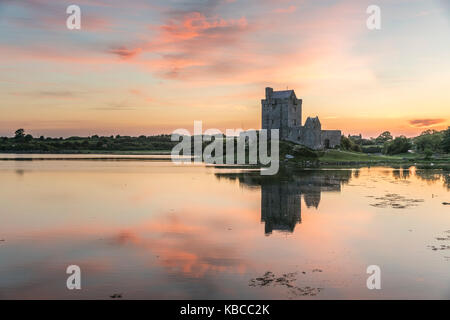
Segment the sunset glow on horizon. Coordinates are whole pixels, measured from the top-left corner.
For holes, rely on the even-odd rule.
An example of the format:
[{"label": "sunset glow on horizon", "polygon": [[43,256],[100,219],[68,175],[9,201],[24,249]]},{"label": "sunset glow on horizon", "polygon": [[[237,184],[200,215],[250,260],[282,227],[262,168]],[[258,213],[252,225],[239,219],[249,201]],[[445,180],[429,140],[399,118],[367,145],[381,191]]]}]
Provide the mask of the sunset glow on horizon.
[{"label": "sunset glow on horizon", "polygon": [[[261,129],[261,100],[268,85],[276,90],[294,89],[298,98],[303,99],[303,119],[309,116],[319,116],[323,129],[340,129],[345,134],[361,134],[366,137],[375,137],[387,129],[394,135],[414,136],[428,129],[442,130],[450,126],[450,3],[444,0],[378,0],[376,4],[381,8],[382,30],[368,30],[366,8],[375,1],[361,0],[181,0],[163,1],[75,0],[71,1],[31,0],[18,1],[2,0],[0,4],[0,95],[1,102],[0,136],[11,136],[17,128],[23,128],[34,136],[147,135],[169,133],[178,128],[193,130],[194,120],[203,120],[203,128],[230,128]],[[81,30],[67,30],[66,25],[66,7],[75,3],[81,7]]]}]

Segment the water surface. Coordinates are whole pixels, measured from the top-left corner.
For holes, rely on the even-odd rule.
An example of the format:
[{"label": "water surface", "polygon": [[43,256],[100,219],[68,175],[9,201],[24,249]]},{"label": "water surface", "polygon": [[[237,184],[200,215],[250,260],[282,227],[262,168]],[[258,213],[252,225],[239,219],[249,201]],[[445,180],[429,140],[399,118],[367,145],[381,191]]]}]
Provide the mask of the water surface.
[{"label": "water surface", "polygon": [[[114,294],[122,294],[122,298],[175,299],[334,299],[450,298],[450,207],[441,203],[450,201],[450,175],[446,171],[381,168],[287,171],[275,177],[260,176],[256,171],[221,169],[202,166],[175,165],[168,161],[121,161],[54,160],[50,161],[0,161],[0,275],[0,299],[94,298],[107,299]],[[82,290],[69,291],[66,287],[66,267],[74,264],[80,266],[82,273]],[[382,290],[368,290],[366,286],[366,267],[377,264],[382,270]]]}]

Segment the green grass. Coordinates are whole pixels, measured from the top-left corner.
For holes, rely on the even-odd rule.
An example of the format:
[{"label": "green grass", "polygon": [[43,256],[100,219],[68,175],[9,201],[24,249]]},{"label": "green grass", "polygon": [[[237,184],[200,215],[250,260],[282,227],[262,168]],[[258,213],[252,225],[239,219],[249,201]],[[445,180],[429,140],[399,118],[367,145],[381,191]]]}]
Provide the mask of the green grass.
[{"label": "green grass", "polygon": [[319,152],[319,161],[321,166],[331,166],[336,165],[341,166],[358,164],[361,165],[415,165],[424,167],[450,169],[450,155],[446,154],[431,158],[432,159],[425,160],[423,154],[410,153],[400,154],[391,156],[385,155],[373,155],[362,153],[348,151],[334,150],[330,150],[323,152]]},{"label": "green grass", "polygon": [[170,155],[172,150],[56,150],[58,151],[48,152],[32,151],[28,152],[20,151],[0,152],[0,154],[34,154],[62,154],[60,155],[69,154],[78,154],[82,155],[91,154],[120,155]]},{"label": "green grass", "polygon": [[[139,150],[135,151],[131,150],[127,151],[117,150],[108,151],[102,150],[80,150],[82,151],[78,151],[68,152],[68,153],[89,154],[103,154],[124,155],[169,155],[171,154],[171,150]],[[65,153],[63,152],[58,152],[61,153]]]},{"label": "green grass", "polygon": [[334,162],[357,161],[372,162],[379,161],[402,161],[402,155],[396,156],[376,155],[372,155],[363,153],[347,151],[333,150],[327,150],[327,151],[320,153],[319,160],[322,162]]}]

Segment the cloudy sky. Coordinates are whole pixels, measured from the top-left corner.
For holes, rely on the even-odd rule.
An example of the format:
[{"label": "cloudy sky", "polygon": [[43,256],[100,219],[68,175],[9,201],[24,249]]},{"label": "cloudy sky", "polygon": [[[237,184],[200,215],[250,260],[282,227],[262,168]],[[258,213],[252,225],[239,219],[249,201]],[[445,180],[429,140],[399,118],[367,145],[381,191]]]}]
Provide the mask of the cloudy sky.
[{"label": "cloudy sky", "polygon": [[[171,132],[178,127],[192,130],[193,120],[202,120],[204,128],[260,128],[261,101],[266,85],[276,90],[295,89],[297,96],[303,99],[303,117],[319,115],[324,129],[340,129],[344,132],[374,136],[385,130],[410,136],[427,129],[443,129],[450,124],[450,3],[446,0],[119,0],[0,0],[0,135],[10,135],[21,126],[34,135],[66,136],[99,134],[146,135]],[[66,7],[75,3],[81,7],[81,30],[67,30],[66,25]],[[366,8],[374,3],[381,8],[382,30],[368,30]]]}]

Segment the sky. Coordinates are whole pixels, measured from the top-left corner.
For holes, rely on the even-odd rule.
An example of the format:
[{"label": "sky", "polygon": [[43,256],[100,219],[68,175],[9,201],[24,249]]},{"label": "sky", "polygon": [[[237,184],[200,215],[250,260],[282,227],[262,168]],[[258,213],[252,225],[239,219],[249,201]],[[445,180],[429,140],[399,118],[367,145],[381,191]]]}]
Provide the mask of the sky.
[{"label": "sky", "polygon": [[[375,137],[387,129],[397,135],[414,136],[427,129],[443,130],[450,124],[450,2],[445,0],[121,0],[0,0],[0,136],[11,136],[18,127],[35,136],[142,135],[169,133],[182,127],[192,132],[194,119],[203,121],[203,129],[257,129],[261,127],[261,100],[268,85],[276,90],[294,89],[298,98],[303,99],[303,118],[319,115],[323,129],[340,129],[345,134],[361,134]],[[81,30],[70,30],[66,26],[66,8],[73,3],[81,7]],[[369,15],[366,11],[369,5],[378,5],[381,10],[381,30],[369,30],[366,25]]]}]

